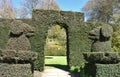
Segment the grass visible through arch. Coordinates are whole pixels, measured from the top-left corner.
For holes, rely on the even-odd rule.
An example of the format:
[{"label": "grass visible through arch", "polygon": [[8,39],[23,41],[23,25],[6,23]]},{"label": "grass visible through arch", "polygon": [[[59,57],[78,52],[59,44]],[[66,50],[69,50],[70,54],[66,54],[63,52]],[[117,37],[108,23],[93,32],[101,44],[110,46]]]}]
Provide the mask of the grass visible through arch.
[{"label": "grass visible through arch", "polygon": [[68,69],[67,66],[67,61],[66,56],[45,56],[45,69],[55,68],[64,69],[62,70],[67,70]]}]

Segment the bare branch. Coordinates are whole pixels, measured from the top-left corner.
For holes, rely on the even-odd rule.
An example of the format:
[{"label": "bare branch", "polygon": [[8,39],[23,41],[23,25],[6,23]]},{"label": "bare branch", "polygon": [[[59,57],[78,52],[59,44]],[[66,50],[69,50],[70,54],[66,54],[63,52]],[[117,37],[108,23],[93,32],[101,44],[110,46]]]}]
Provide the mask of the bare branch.
[{"label": "bare branch", "polygon": [[16,12],[12,5],[12,0],[0,0],[0,5],[1,3],[0,8],[0,16],[1,18],[14,19],[16,15]]},{"label": "bare branch", "polygon": [[22,18],[30,18],[31,14],[33,9],[38,9],[51,10],[60,10],[59,6],[57,4],[54,0],[22,0],[21,4],[22,6],[22,7],[19,12],[19,17]]}]

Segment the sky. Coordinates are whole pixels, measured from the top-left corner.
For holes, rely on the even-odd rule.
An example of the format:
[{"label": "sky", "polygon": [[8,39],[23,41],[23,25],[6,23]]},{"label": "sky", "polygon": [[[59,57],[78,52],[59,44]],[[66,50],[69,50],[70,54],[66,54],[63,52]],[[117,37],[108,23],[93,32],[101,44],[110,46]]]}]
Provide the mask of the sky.
[{"label": "sky", "polygon": [[20,8],[20,0],[12,0],[13,4],[13,6],[18,8],[19,6]]},{"label": "sky", "polygon": [[[82,12],[82,9],[84,5],[85,5],[88,0],[55,0],[58,5],[59,6],[61,10],[66,11],[80,12]],[[22,0],[12,0],[13,2],[13,6],[18,9],[21,8],[20,4]],[[84,16],[85,22],[87,20],[86,16]],[[29,17],[31,18],[31,14]],[[23,1],[24,1],[25,0],[23,0]],[[18,18],[19,18],[19,17],[18,16]]]},{"label": "sky", "polygon": [[[81,11],[82,8],[88,0],[55,0],[59,6],[61,10],[66,11],[72,11],[81,12],[82,10]],[[15,7],[20,8],[20,1],[22,0],[13,0],[13,3]]]},{"label": "sky", "polygon": [[81,12],[83,10],[81,10],[84,5],[85,5],[88,0],[55,0],[61,9],[65,11],[72,11]]}]

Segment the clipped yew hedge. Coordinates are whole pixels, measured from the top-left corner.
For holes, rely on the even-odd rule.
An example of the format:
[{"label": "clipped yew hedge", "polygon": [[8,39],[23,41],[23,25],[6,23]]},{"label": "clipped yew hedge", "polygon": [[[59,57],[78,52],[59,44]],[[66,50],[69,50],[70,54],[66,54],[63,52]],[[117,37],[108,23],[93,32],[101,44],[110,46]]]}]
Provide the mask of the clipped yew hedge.
[{"label": "clipped yew hedge", "polygon": [[[42,54],[43,50],[44,52],[43,48],[44,50],[44,46],[46,39],[47,33],[49,28],[53,27],[51,26],[59,25],[64,28],[65,28],[67,36],[67,59],[69,67],[74,66],[81,66],[81,63],[82,65],[84,61],[85,61],[83,57],[82,52],[89,51],[90,51],[91,41],[88,39],[87,34],[88,36],[87,32],[91,30],[93,27],[94,26],[89,26],[84,23],[84,15],[83,13],[67,11],[68,12],[62,11],[58,11],[46,10],[48,11],[42,10],[34,10],[33,13],[33,17],[32,19],[34,23],[34,27],[35,25],[36,27],[37,32],[39,32],[38,35],[39,37],[35,39],[39,39],[39,41],[37,43],[39,42],[39,46],[41,46],[39,48]],[[45,54],[41,55],[43,54],[40,55],[42,56]]]},{"label": "clipped yew hedge", "polygon": [[[44,51],[43,53],[44,49],[45,48],[41,49],[40,43],[42,42],[38,40],[43,39],[38,35],[40,35],[40,31],[39,33],[37,29],[35,33],[35,36],[29,39],[31,43],[32,51],[37,52],[38,52],[39,55],[37,60],[36,60],[34,65],[35,67],[35,69],[42,71],[44,68]],[[10,25],[13,20],[9,19],[0,19],[0,49],[6,49],[7,47],[7,45],[9,37],[10,27],[12,25]],[[32,25],[35,23],[30,19],[19,19],[21,20],[25,23],[26,23],[34,27],[35,27],[35,30],[36,28],[36,26]]]},{"label": "clipped yew hedge", "polygon": [[[67,60],[69,67],[74,66],[81,66],[84,62],[85,61],[83,57],[82,52],[85,52],[90,51],[91,41],[88,39],[87,32],[94,28],[94,26],[97,24],[85,23],[84,20],[84,15],[83,13],[67,11],[68,12],[63,11],[59,11],[45,10],[33,10],[33,15],[32,19],[21,19],[23,22],[28,24],[34,27],[35,27],[36,33],[35,31],[35,36],[30,38],[31,45],[32,47],[32,51],[38,52],[39,55],[37,60],[35,62],[35,69],[42,71],[44,68],[44,47],[48,30],[48,29],[52,27],[52,26],[59,25],[64,28],[65,28],[67,36]],[[12,20],[10,20],[0,19],[0,49],[5,49],[6,47],[9,36],[8,37],[9,31],[9,27]]]},{"label": "clipped yew hedge", "polygon": [[0,49],[5,49],[7,45],[7,43],[9,36],[9,31],[11,20],[0,19]]}]

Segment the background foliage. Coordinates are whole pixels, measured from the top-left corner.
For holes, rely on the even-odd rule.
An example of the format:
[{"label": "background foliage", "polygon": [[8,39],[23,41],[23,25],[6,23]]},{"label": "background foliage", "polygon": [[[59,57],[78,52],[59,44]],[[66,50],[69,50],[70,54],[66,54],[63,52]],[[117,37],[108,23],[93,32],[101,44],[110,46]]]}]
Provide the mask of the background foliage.
[{"label": "background foliage", "polygon": [[64,28],[58,25],[54,25],[56,26],[52,26],[48,31],[48,34],[46,40],[45,51],[45,55],[48,56],[65,56],[66,54],[66,32]]}]

